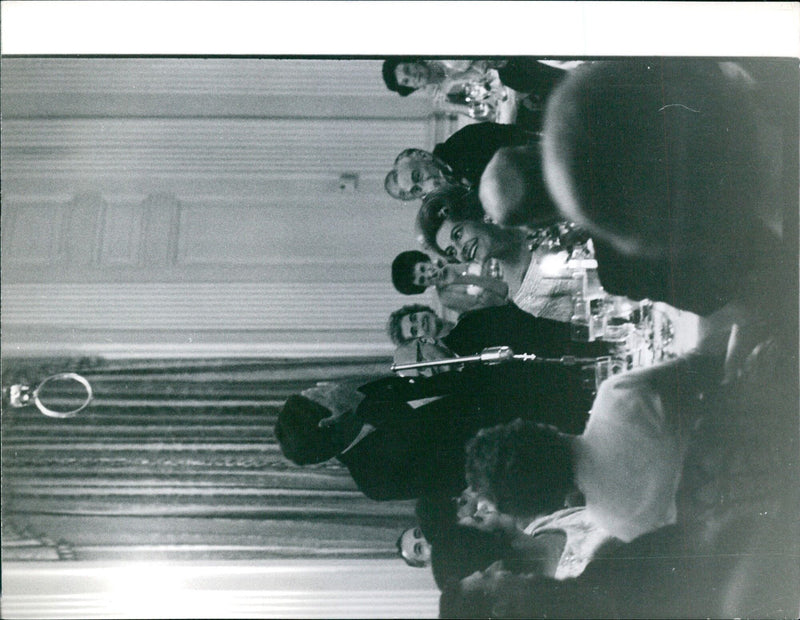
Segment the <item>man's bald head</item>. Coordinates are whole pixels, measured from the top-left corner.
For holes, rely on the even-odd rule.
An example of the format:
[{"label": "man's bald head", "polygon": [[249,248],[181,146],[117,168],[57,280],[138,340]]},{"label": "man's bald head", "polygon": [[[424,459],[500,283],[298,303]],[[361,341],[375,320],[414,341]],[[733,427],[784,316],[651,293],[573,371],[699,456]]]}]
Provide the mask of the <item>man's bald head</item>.
[{"label": "man's bald head", "polygon": [[587,229],[594,236],[612,244],[622,254],[654,258],[682,257],[716,251],[728,252],[745,233],[748,219],[759,196],[760,177],[764,174],[757,155],[755,118],[749,98],[750,83],[723,71],[719,62],[687,59],[660,59],[587,63],[573,71],[554,92],[546,107],[542,149],[544,180],[562,215]]}]

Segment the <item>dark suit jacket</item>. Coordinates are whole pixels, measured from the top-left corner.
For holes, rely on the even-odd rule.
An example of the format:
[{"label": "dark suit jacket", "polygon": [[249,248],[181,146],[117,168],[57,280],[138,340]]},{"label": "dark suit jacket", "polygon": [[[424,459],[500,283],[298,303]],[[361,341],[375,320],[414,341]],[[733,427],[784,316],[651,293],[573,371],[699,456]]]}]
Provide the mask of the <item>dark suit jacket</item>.
[{"label": "dark suit jacket", "polygon": [[464,474],[464,445],[473,429],[458,419],[465,404],[455,397],[446,397],[416,409],[401,401],[380,401],[365,399],[357,412],[376,426],[375,430],[362,439],[350,449],[337,457],[348,469],[359,490],[373,500],[395,500],[412,499],[428,494],[457,495],[466,485]]},{"label": "dark suit jacket", "polygon": [[[565,432],[576,434],[582,432],[593,397],[592,391],[585,388],[580,367],[526,362],[508,362],[494,366],[468,365],[459,371],[443,372],[428,378],[388,376],[359,387],[365,397],[355,414],[377,428],[338,459],[347,466],[362,492],[373,499],[409,499],[429,495],[456,496],[465,488],[465,444],[479,429],[511,421],[519,417],[553,425]],[[571,343],[568,324],[531,316],[512,304],[466,312],[444,341],[456,354],[470,355],[490,346],[510,345],[515,351],[555,357],[567,354],[590,357],[607,354],[605,343]],[[434,396],[444,397],[416,409],[407,402]]]},{"label": "dark suit jacket", "polygon": [[[347,467],[360,490],[368,497],[378,500],[414,499],[426,495],[456,496],[465,488],[465,443],[481,429],[510,421],[519,417],[555,425],[567,432],[578,433],[582,431],[592,399],[591,392],[580,389],[580,377],[561,366],[510,362],[495,366],[477,366],[439,374],[429,378],[386,377],[360,387],[365,396],[355,414],[376,429],[337,458]],[[437,395],[444,394],[442,398],[415,408],[408,402]]]},{"label": "dark suit jacket", "polygon": [[539,62],[533,58],[521,57],[510,58],[504,67],[498,70],[498,74],[502,83],[515,91],[532,95],[543,102],[547,97],[567,74],[565,70],[550,66]]},{"label": "dark suit jacket", "polygon": [[486,347],[499,346],[510,346],[515,353],[531,353],[545,357],[559,357],[563,355],[573,355],[581,357],[594,357],[608,354],[608,345],[599,341],[588,343],[572,342],[570,338],[570,327],[568,323],[536,317],[525,312],[511,302],[505,305],[474,310],[463,314],[454,328],[442,340],[450,350],[461,356],[477,354]]},{"label": "dark suit jacket", "polygon": [[467,179],[471,186],[477,187],[483,172],[496,151],[500,148],[524,143],[527,139],[528,135],[526,131],[514,125],[489,122],[484,122],[468,125],[452,134],[445,142],[437,144],[432,151],[434,155],[449,165],[458,177]]}]

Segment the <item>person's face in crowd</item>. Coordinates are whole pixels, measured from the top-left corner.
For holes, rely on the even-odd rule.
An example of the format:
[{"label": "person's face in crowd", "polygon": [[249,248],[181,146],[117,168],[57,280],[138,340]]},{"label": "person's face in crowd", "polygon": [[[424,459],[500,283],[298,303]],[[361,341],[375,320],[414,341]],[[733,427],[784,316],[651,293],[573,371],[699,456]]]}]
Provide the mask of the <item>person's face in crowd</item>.
[{"label": "person's face in crowd", "polygon": [[397,163],[395,168],[398,188],[405,194],[414,198],[422,198],[429,193],[443,186],[446,181],[440,169],[433,161],[416,157],[405,157]]},{"label": "person's face in crowd", "polygon": [[483,263],[494,256],[496,243],[495,234],[497,228],[494,224],[478,221],[469,221],[453,222],[446,219],[437,233],[436,240],[438,245],[457,260],[464,263],[473,262]]},{"label": "person's face in crowd", "polygon": [[414,269],[414,284],[419,286],[428,287],[436,283],[442,276],[442,265],[440,262],[422,261],[415,264]]},{"label": "person's face in crowd", "polygon": [[400,551],[405,560],[412,565],[421,567],[429,564],[431,555],[431,546],[422,533],[418,526],[413,528],[409,528],[403,532],[400,543]]},{"label": "person's face in crowd", "polygon": [[395,69],[395,76],[398,84],[401,86],[414,89],[422,88],[428,84],[429,76],[429,70],[426,64],[420,63],[399,63]]},{"label": "person's face in crowd", "polygon": [[499,511],[495,503],[490,499],[468,487],[457,500],[457,515],[459,524],[485,531],[497,531],[517,527],[514,518]]},{"label": "person's face in crowd", "polygon": [[442,321],[437,315],[430,311],[423,311],[419,312],[413,312],[403,316],[400,322],[401,335],[404,340],[408,340],[425,337],[435,339],[438,335],[442,327]]}]

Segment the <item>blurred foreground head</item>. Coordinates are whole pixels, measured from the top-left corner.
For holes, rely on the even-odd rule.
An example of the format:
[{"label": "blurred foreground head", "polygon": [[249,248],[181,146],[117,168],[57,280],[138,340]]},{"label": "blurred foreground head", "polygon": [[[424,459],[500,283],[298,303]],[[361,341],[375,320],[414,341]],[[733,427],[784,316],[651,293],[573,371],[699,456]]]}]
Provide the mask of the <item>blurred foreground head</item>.
[{"label": "blurred foreground head", "polygon": [[756,116],[752,95],[755,81],[733,63],[688,59],[600,61],[579,67],[561,83],[548,102],[544,124],[542,152],[545,181],[563,216],[577,223],[624,255],[659,259],[731,253],[745,237],[760,194],[760,183],[769,173],[757,146]]}]

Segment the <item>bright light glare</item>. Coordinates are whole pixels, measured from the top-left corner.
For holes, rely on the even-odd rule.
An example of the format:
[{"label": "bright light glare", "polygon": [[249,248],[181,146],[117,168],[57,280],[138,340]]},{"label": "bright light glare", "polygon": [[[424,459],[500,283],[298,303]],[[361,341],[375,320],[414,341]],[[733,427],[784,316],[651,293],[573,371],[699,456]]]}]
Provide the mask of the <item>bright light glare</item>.
[{"label": "bright light glare", "polygon": [[540,271],[545,276],[555,276],[562,275],[565,270],[568,257],[568,253],[564,251],[553,254],[549,254],[543,257],[540,263]]},{"label": "bright light glare", "polygon": [[209,608],[209,597],[198,597],[197,592],[191,588],[181,576],[182,571],[179,567],[147,563],[143,563],[108,569],[108,593],[110,606],[114,609],[116,618],[192,618],[219,617],[215,610]]}]

